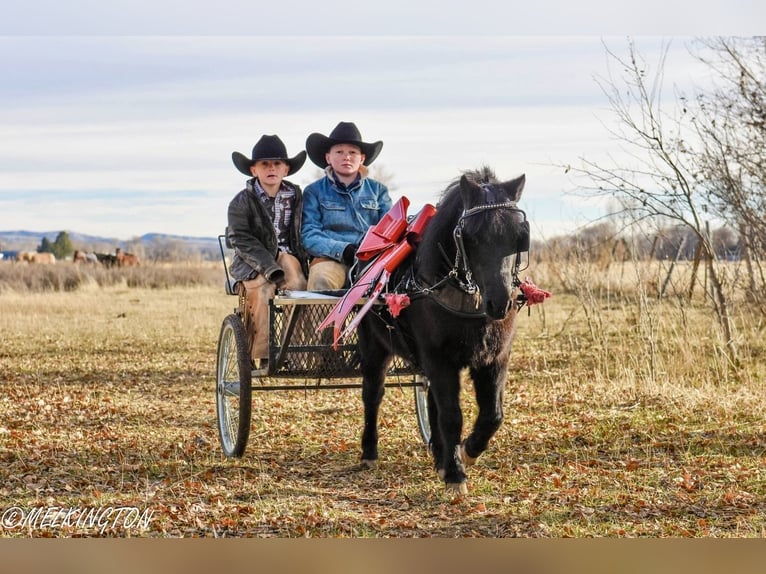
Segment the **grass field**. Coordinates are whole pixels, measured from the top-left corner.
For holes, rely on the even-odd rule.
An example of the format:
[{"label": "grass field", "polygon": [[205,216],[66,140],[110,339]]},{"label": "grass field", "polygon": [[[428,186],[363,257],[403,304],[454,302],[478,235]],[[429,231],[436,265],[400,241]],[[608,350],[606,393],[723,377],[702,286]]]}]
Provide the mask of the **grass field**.
[{"label": "grass field", "polygon": [[[388,389],[381,413],[381,462],[375,471],[357,471],[362,405],[358,390],[278,391],[255,393],[250,441],[243,459],[227,461],[221,453],[216,430],[214,383],[215,355],[219,326],[237,301],[214,284],[153,288],[117,281],[105,286],[86,281],[69,290],[33,292],[9,289],[0,292],[0,508],[3,512],[2,537],[83,536],[186,537],[759,537],[766,535],[766,393],[762,318],[751,317],[744,306],[737,316],[741,365],[735,368],[721,351],[714,318],[700,295],[690,302],[673,296],[660,301],[641,288],[626,291],[592,271],[576,270],[580,281],[567,285],[567,269],[537,269],[535,282],[554,291],[554,298],[521,314],[506,391],[504,424],[469,475],[469,497],[446,499],[426,449],[419,441],[411,389]],[[31,513],[50,508],[79,510],[133,508],[148,518],[140,527],[116,521],[88,525],[29,519]],[[473,415],[470,387],[466,386],[463,404],[469,425]]]}]

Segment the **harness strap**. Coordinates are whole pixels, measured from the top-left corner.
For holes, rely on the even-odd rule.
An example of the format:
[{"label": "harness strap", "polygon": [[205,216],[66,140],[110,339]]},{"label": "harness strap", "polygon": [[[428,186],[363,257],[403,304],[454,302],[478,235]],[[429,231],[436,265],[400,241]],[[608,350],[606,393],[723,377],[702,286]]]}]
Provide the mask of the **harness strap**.
[{"label": "harness strap", "polygon": [[[451,277],[447,276],[437,283],[429,287],[423,285],[416,275],[414,268],[410,268],[406,277],[396,286],[395,290],[403,289],[409,295],[411,300],[424,297],[428,297],[445,309],[456,315],[466,318],[475,318],[486,317],[486,313],[480,309],[480,293],[470,294],[463,290],[459,284],[454,284],[450,282]],[[459,307],[449,303],[444,293],[448,288],[459,295],[462,303]]]}]

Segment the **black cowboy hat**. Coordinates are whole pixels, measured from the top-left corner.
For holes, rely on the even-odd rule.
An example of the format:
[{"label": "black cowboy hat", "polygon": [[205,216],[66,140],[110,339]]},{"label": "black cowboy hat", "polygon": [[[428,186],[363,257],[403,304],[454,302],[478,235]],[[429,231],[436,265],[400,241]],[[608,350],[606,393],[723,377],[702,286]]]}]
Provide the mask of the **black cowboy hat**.
[{"label": "black cowboy hat", "polygon": [[275,135],[263,135],[255,145],[252,151],[252,158],[248,158],[244,155],[236,151],[232,153],[232,159],[234,164],[240,172],[248,176],[252,176],[250,169],[258,160],[281,160],[285,162],[289,165],[288,175],[295,173],[303,166],[306,158],[306,152],[302,151],[292,158],[288,158],[286,147],[280,138]]},{"label": "black cowboy hat", "polygon": [[318,133],[313,133],[309,135],[306,141],[306,148],[308,155],[312,162],[321,168],[325,168],[328,164],[324,156],[332,146],[343,143],[353,144],[359,147],[365,156],[364,166],[368,166],[374,161],[380,152],[383,146],[383,142],[379,141],[372,143],[367,143],[362,140],[360,132],[354,123],[350,122],[340,122],[330,134],[328,137]]}]

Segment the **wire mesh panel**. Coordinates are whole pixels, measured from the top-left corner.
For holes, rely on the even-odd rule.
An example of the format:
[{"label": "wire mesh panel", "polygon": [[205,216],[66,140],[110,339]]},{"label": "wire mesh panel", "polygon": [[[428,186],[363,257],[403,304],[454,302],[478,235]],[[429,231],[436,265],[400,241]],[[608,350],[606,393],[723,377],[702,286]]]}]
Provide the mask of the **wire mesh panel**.
[{"label": "wire mesh panel", "polygon": [[[316,328],[332,310],[339,297],[312,292],[292,292],[287,296],[277,296],[270,301],[270,314],[271,324],[269,358],[269,375],[278,377],[330,379],[359,377],[360,358],[356,330],[340,341],[336,350],[332,348],[333,330],[330,326],[317,334]],[[414,375],[420,372],[403,359],[396,357],[388,375]],[[356,312],[356,307],[345,319],[344,327],[352,320]]]}]

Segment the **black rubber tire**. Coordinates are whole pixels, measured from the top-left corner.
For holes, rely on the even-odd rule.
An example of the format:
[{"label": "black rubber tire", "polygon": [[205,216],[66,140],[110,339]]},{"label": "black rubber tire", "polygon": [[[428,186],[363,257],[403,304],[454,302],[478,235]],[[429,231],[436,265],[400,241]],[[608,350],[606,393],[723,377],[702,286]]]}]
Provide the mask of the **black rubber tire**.
[{"label": "black rubber tire", "polygon": [[218,341],[216,375],[216,406],[219,437],[224,455],[229,458],[240,458],[243,454],[249,438],[251,419],[252,397],[252,364],[246,332],[241,318],[236,314],[231,314],[224,319]]},{"label": "black rubber tire", "polygon": [[422,384],[414,386],[414,394],[415,410],[417,418],[419,433],[425,445],[429,446],[431,437],[431,428],[427,402],[429,382],[425,377],[418,376],[416,380]]}]

